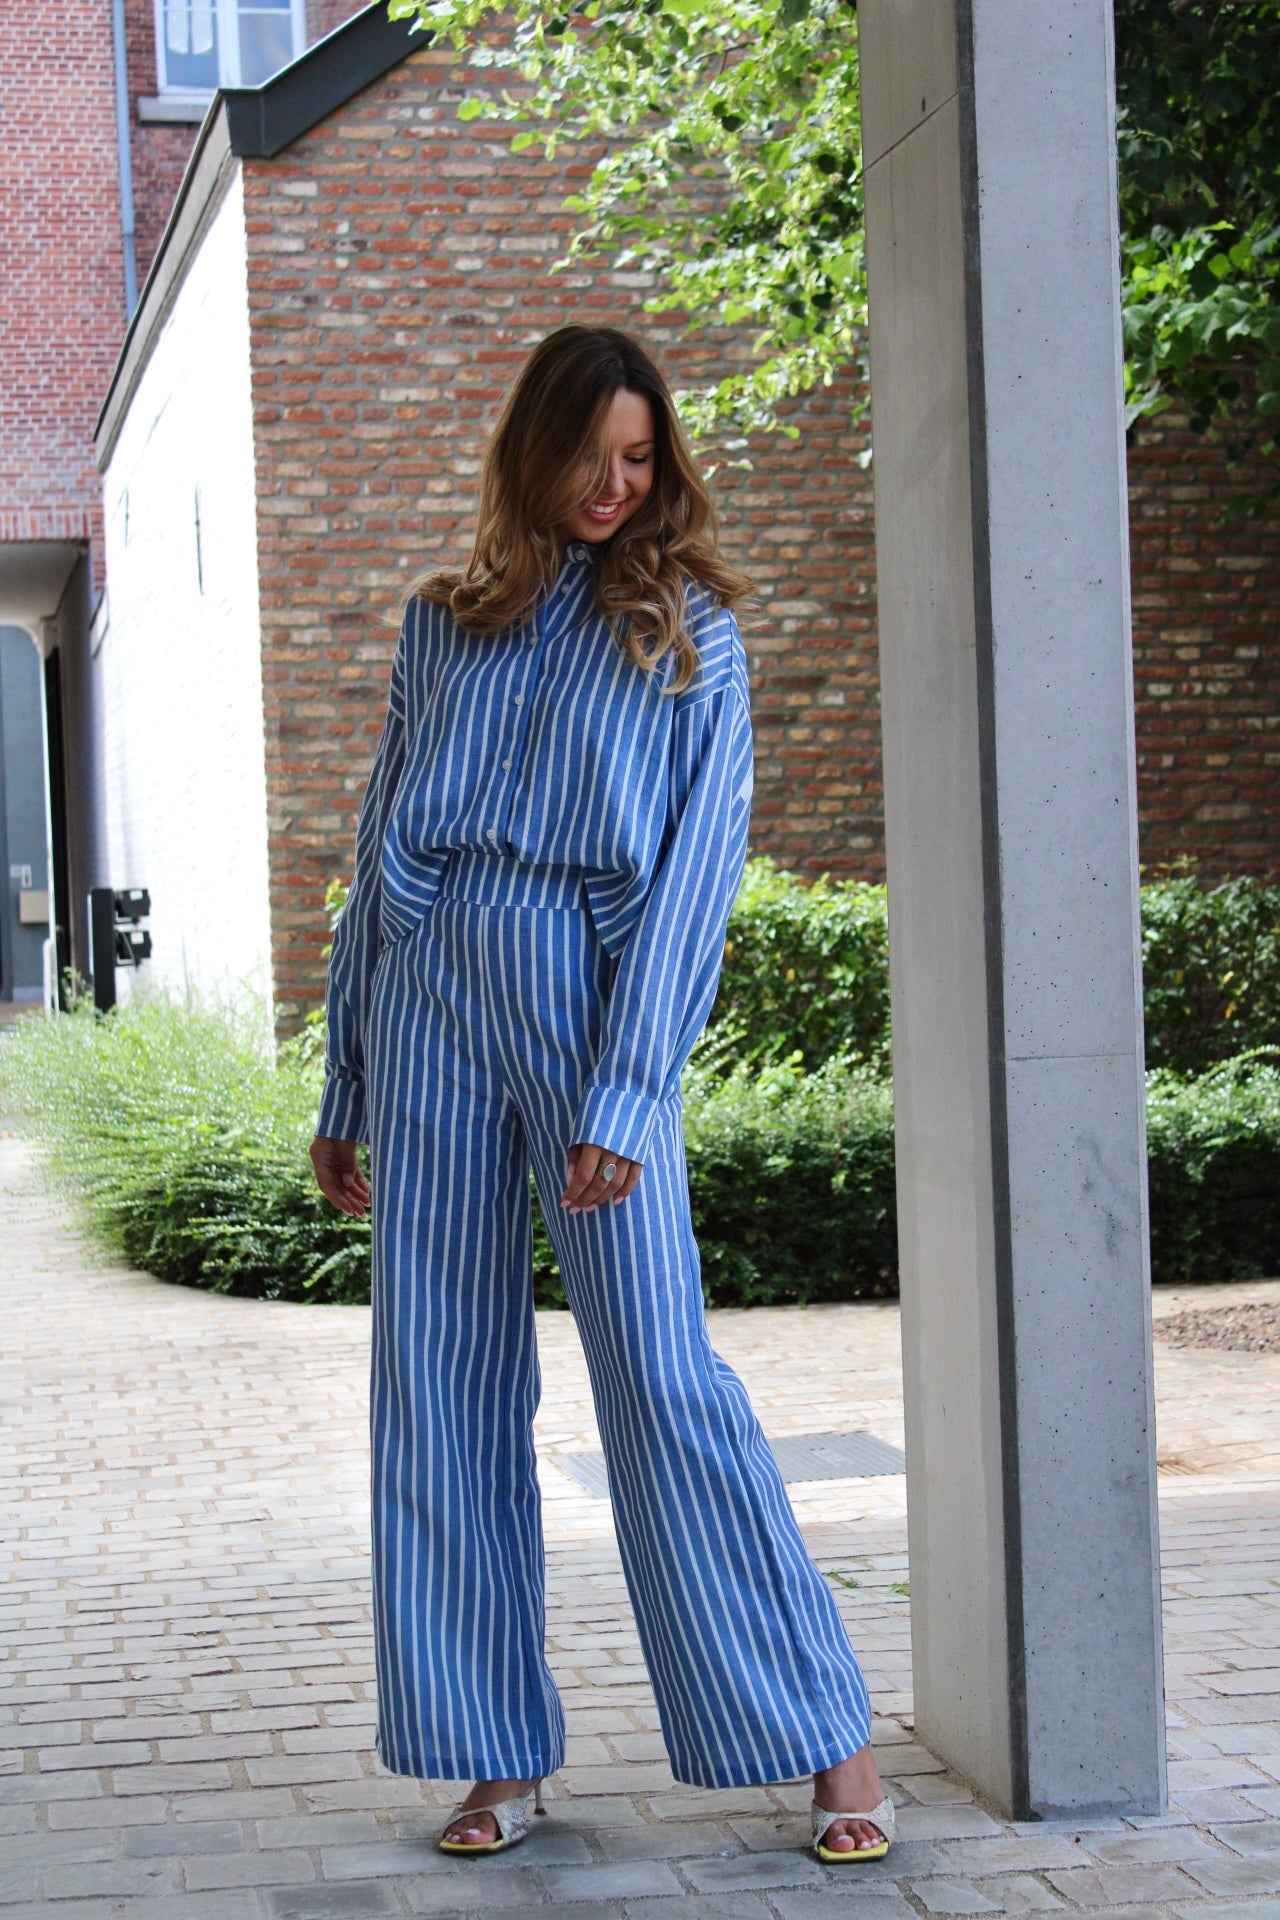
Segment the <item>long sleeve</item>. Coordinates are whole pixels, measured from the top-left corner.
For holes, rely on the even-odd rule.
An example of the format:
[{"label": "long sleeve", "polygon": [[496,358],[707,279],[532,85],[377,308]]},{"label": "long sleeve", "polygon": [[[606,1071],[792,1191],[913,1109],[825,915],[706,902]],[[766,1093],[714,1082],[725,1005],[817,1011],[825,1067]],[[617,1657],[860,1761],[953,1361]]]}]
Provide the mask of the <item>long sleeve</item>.
[{"label": "long sleeve", "polygon": [[316,1128],[318,1136],[363,1141],[367,1139],[363,1033],[369,983],[380,947],[380,868],[382,843],[405,756],[405,659],[406,627],[402,627],[392,667],[386,719],[358,820],[353,881],[334,933],[326,984],[325,1081]]},{"label": "long sleeve", "polygon": [[620,955],[607,1006],[598,1058],[583,1090],[569,1143],[591,1142],[636,1161],[645,1160],[661,1100],[672,1090],[712,1007],[719,980],[727,922],[741,882],[747,849],[753,771],[753,741],[744,664],[724,685],[678,713],[674,727],[668,842],[639,918]]}]

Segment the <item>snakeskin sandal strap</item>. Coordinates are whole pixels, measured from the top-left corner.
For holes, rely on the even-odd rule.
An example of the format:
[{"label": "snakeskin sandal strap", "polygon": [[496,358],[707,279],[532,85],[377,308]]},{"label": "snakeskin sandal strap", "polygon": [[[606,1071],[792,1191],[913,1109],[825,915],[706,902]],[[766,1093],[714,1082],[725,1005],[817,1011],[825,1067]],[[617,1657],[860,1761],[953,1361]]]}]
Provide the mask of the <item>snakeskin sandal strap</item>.
[{"label": "snakeskin sandal strap", "polygon": [[885,1848],[895,1840],[896,1819],[894,1806],[891,1797],[886,1795],[876,1807],[867,1812],[849,1812],[829,1811],[820,1807],[815,1799],[810,1807],[814,1849],[829,1859],[857,1861],[879,1853],[879,1846],[838,1850],[822,1848],[822,1840],[833,1823],[842,1820],[862,1820],[878,1829],[883,1836]]},{"label": "snakeskin sandal strap", "polygon": [[526,1837],[530,1827],[530,1801],[533,1790],[527,1790],[523,1795],[484,1806],[465,1807],[460,1803],[454,1810],[443,1831],[447,1834],[461,1816],[471,1817],[486,1812],[492,1815],[498,1830],[497,1837],[493,1842],[467,1843],[446,1843],[450,1850],[471,1851],[496,1850],[513,1845]]}]

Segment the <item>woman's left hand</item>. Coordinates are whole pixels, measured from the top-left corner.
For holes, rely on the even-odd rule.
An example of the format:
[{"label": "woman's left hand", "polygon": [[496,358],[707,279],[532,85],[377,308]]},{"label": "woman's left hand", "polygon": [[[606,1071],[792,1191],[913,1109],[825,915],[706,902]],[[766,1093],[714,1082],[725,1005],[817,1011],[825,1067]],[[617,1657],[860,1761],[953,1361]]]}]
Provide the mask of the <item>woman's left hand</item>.
[{"label": "woman's left hand", "polygon": [[[569,1147],[567,1182],[560,1203],[572,1212],[593,1210],[605,1200],[612,1198],[616,1202],[625,1198],[639,1182],[644,1165],[589,1143],[579,1143]],[[615,1170],[612,1179],[606,1180],[599,1170],[611,1164]]]}]

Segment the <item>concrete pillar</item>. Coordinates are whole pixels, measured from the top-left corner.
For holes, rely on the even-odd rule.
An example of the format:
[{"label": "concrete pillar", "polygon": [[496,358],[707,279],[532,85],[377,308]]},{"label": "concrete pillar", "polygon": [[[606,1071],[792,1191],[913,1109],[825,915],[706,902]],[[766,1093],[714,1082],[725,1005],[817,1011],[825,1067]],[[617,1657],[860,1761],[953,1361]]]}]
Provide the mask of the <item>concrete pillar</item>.
[{"label": "concrete pillar", "polygon": [[916,1712],[920,1737],[1014,1816],[1163,1807],[1165,1786],[1146,1202],[1135,776],[1119,315],[1111,18],[1107,0],[860,0],[890,938]]}]

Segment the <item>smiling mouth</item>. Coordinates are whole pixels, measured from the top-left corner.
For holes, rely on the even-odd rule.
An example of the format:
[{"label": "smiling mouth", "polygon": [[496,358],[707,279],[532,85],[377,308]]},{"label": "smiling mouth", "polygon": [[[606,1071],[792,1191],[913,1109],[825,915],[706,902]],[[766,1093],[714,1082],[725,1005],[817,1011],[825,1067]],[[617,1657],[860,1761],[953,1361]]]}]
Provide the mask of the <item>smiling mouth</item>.
[{"label": "smiling mouth", "polygon": [[584,508],[585,513],[592,519],[606,522],[616,518],[621,509],[622,501],[607,505],[589,505]]}]

